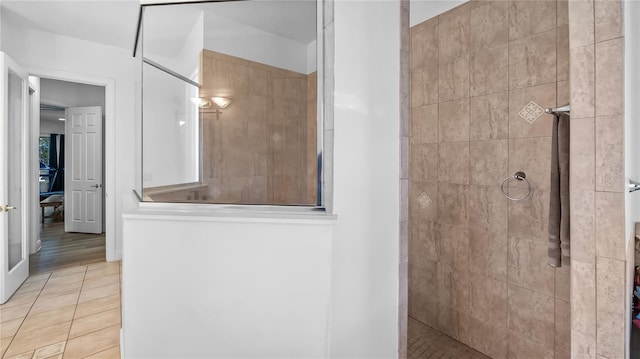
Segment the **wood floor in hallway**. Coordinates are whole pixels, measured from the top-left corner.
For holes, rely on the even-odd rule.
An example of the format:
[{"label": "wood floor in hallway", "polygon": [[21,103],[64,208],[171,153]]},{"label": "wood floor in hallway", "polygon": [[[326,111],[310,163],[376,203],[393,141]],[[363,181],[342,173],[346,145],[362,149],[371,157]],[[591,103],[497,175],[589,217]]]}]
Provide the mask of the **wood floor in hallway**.
[{"label": "wood floor in hallway", "polygon": [[105,261],[105,234],[70,233],[64,231],[64,221],[45,216],[45,223],[40,226],[41,250],[36,253],[30,255],[30,274],[44,273],[75,266],[103,262]]}]

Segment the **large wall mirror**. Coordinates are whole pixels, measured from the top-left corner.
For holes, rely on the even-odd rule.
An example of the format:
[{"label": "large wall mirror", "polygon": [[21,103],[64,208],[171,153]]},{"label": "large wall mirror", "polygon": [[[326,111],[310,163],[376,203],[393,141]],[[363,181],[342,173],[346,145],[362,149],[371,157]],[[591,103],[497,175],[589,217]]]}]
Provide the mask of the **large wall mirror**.
[{"label": "large wall mirror", "polygon": [[287,205],[321,207],[320,178],[322,120],[318,120],[318,51],[318,3],[314,0],[290,0],[280,1],[248,0],[234,1],[147,5],[142,7],[136,54],[142,66],[141,93],[141,161],[139,177],[141,185],[137,192],[144,201],[163,202],[265,205]]}]

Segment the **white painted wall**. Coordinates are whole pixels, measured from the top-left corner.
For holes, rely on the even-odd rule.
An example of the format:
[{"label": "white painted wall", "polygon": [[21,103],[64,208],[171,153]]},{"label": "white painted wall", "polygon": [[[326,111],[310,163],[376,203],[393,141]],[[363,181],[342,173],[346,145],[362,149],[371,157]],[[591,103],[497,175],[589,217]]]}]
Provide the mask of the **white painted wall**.
[{"label": "white painted wall", "polygon": [[106,92],[107,101],[106,106],[107,120],[105,125],[108,131],[113,131],[117,144],[106,144],[107,173],[111,172],[118,180],[110,183],[108,173],[105,188],[107,203],[107,228],[113,228],[113,231],[107,231],[107,260],[119,259],[121,255],[121,231],[122,199],[125,194],[129,194],[134,187],[134,119],[135,79],[133,75],[138,65],[131,56],[131,50],[114,47],[22,27],[5,16],[2,20],[2,50],[23,66],[32,75],[60,79],[92,83],[89,79],[98,79],[95,85],[111,84],[114,90],[111,94],[108,87]]},{"label": "white painted wall", "polygon": [[126,358],[327,358],[327,331],[329,316],[332,227],[335,220],[328,216],[268,217],[193,211],[182,213],[140,209],[131,209],[124,217],[124,247],[122,293],[123,347]]},{"label": "white painted wall", "polygon": [[330,358],[396,358],[398,353],[398,303],[400,163],[399,144],[400,5],[395,1],[336,1],[335,6],[335,99],[334,152],[334,210],[338,217],[334,238],[332,270],[332,307],[330,333]]},{"label": "white painted wall", "polygon": [[410,0],[410,26],[412,27],[424,21],[440,14],[464,3],[469,0]]},{"label": "white painted wall", "polygon": [[205,15],[205,48],[214,51],[273,66],[286,69],[300,73],[308,74],[307,45],[269,33],[208,12]]},{"label": "white painted wall", "polygon": [[56,121],[58,122],[42,120],[40,122],[40,135],[43,136],[51,134],[64,134],[65,132],[65,125],[63,121]]}]

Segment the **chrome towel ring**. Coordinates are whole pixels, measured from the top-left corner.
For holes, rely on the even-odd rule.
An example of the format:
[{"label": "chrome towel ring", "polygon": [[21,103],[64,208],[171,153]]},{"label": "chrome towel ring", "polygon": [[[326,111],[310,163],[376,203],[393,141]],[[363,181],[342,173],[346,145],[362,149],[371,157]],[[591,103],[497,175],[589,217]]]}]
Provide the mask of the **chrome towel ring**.
[{"label": "chrome towel ring", "polygon": [[[521,171],[517,171],[513,176],[505,178],[502,182],[501,187],[500,187],[503,194],[509,199],[515,201],[520,201],[525,199],[528,198],[531,193],[531,186],[530,182],[526,179],[526,174]],[[505,190],[505,184],[514,179],[520,181],[525,181],[527,185],[528,189],[526,194],[524,197],[520,198],[511,197]]]}]

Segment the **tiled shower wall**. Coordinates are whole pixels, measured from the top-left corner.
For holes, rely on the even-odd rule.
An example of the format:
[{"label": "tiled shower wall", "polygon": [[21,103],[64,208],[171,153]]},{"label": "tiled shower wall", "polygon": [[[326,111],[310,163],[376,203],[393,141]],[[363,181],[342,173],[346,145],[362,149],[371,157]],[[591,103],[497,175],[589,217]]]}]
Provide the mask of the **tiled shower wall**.
[{"label": "tiled shower wall", "polygon": [[209,201],[220,203],[261,204],[316,204],[317,165],[315,99],[316,73],[306,75],[204,49],[201,56],[201,97],[228,96],[233,99],[228,108],[218,111],[205,109],[202,122],[203,182],[208,185],[207,196]]},{"label": "tiled shower wall", "polygon": [[[568,6],[566,1],[472,1],[411,28],[411,67],[410,176],[409,315],[494,358],[570,358],[569,267],[554,269],[546,264],[552,116],[540,113],[541,108],[563,105],[569,102],[569,51]],[[524,171],[533,187],[531,197],[521,202],[511,202],[500,192],[500,182],[517,171]]]},{"label": "tiled shower wall", "polygon": [[[582,0],[569,2],[571,77],[571,204],[572,270],[571,274],[572,308],[572,358],[625,358],[625,325],[629,325],[631,319],[624,316],[630,300],[625,294],[625,259],[624,148],[623,144],[624,122],[624,48],[622,2],[617,0]],[[634,253],[632,240],[630,253]]]}]

